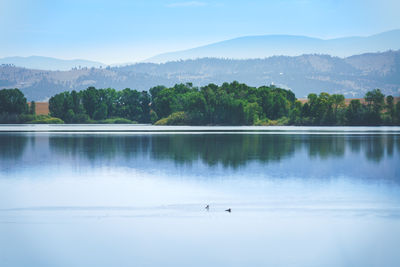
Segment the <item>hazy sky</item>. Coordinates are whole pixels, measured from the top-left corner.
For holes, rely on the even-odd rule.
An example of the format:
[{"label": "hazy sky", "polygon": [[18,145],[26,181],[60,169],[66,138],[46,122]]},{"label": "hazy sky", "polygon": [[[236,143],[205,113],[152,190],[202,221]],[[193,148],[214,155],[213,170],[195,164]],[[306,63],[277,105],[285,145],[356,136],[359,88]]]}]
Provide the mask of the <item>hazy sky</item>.
[{"label": "hazy sky", "polygon": [[132,62],[147,58],[159,53],[179,50],[246,35],[283,34],[305,35],[314,37],[329,38],[357,35],[363,36],[400,28],[400,0],[394,0],[265,0],[244,1],[234,0],[199,1],[159,0],[134,1],[114,0],[110,1],[96,0],[0,0],[0,57],[40,55],[69,59],[76,58],[95,60],[110,64],[124,62]]}]

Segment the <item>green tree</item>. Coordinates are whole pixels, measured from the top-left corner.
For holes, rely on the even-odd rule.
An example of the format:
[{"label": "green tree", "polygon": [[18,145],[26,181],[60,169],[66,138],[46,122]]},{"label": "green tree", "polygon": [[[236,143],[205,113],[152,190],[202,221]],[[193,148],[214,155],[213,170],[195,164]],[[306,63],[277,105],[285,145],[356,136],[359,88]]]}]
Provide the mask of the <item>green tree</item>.
[{"label": "green tree", "polygon": [[384,94],[381,93],[380,89],[374,89],[374,90],[367,92],[365,96],[365,100],[368,104],[370,106],[375,110],[377,111],[381,111],[383,109],[384,105],[384,98],[385,98]]},{"label": "green tree", "polygon": [[153,102],[155,98],[157,98],[159,92],[166,88],[167,87],[163,86],[159,85],[161,86],[156,86],[152,88],[149,90],[151,97],[151,98]]},{"label": "green tree", "polygon": [[147,123],[151,122],[150,114],[151,104],[151,97],[147,91],[143,91],[140,93],[139,100],[141,108],[141,115],[139,121],[139,122],[143,123]]},{"label": "green tree", "polygon": [[204,124],[206,116],[206,101],[204,97],[200,92],[196,91],[192,91],[183,95],[184,109],[186,112],[188,116],[189,121],[193,124]]},{"label": "green tree", "polygon": [[29,113],[33,115],[36,115],[36,105],[35,101],[31,101],[30,106]]},{"label": "green tree", "polygon": [[150,120],[152,124],[153,122],[153,124],[158,121],[159,118],[158,117],[157,113],[153,110],[151,110],[150,113]]},{"label": "green tree", "polygon": [[395,112],[394,97],[390,95],[386,97],[386,107],[387,111],[386,113],[388,117],[388,123],[391,124],[395,123]]},{"label": "green tree", "polygon": [[53,117],[59,118],[64,120],[67,110],[64,109],[65,105],[64,104],[66,101],[66,93],[65,92],[57,94],[49,99],[49,107],[50,115]]},{"label": "green tree", "polygon": [[94,87],[90,87],[88,88],[82,92],[82,98],[83,106],[90,118],[94,119],[94,114],[99,107],[100,105],[100,101],[98,90]]},{"label": "green tree", "polygon": [[71,92],[72,104],[72,109],[75,114],[83,113],[83,107],[81,103],[80,95],[74,90]]},{"label": "green tree", "polygon": [[360,100],[356,99],[358,100],[351,100],[351,101],[346,110],[345,117],[346,115],[346,120],[348,125],[352,125],[354,126],[359,125],[363,125],[364,123],[364,114],[365,112],[363,106],[360,101]]},{"label": "green tree", "polygon": [[216,94],[218,89],[218,86],[214,84],[210,84],[201,88],[201,92],[204,98],[206,103],[206,107],[205,122],[207,124],[216,124],[215,119],[217,102],[217,98]]},{"label": "green tree", "polygon": [[339,94],[334,94],[329,97],[331,97],[331,101],[333,105],[333,109],[335,124],[337,124],[339,120],[338,117],[338,109],[340,108],[344,108],[345,106],[345,98],[343,95]]},{"label": "green tree", "polygon": [[157,96],[154,100],[153,98],[154,108],[159,117],[162,118],[166,117],[174,112],[179,111],[181,110],[177,110],[178,105],[177,102],[176,93],[173,88],[166,88],[158,92]]},{"label": "green tree", "polygon": [[101,103],[95,111],[93,115],[93,118],[96,120],[103,120],[107,118],[107,112],[108,114],[107,105],[105,103]]},{"label": "green tree", "polygon": [[329,94],[325,92],[322,92],[318,97],[316,109],[316,116],[315,118],[318,125],[333,125],[334,123],[334,117],[332,105],[332,100]]},{"label": "green tree", "polygon": [[26,112],[27,103],[26,98],[25,98],[23,93],[18,89],[4,89],[0,90],[0,114],[3,113],[16,114],[18,115]]},{"label": "green tree", "polygon": [[75,114],[73,110],[72,109],[68,109],[68,110],[64,116],[63,115],[64,119],[63,117],[64,122],[69,123],[74,123],[75,121]]},{"label": "green tree", "polygon": [[247,103],[244,108],[245,118],[245,124],[249,125],[253,125],[258,121],[259,121],[261,111],[261,107],[257,104],[259,103],[253,102],[255,103]]},{"label": "green tree", "polygon": [[381,117],[381,112],[384,107],[384,103],[385,95],[381,93],[380,89],[374,89],[374,90],[367,92],[365,96],[365,100],[367,103],[368,111],[366,120],[368,124],[373,125],[380,125],[382,120]]},{"label": "green tree", "polygon": [[118,109],[119,111],[119,116],[135,121],[140,121],[143,111],[142,112],[142,107],[140,101],[140,94],[138,91],[129,89],[130,88],[127,88],[119,92],[119,98],[120,100],[119,105],[120,105]]},{"label": "green tree", "polygon": [[395,110],[394,119],[395,117],[394,121],[396,125],[400,125],[400,101],[398,101],[395,106]]},{"label": "green tree", "polygon": [[299,125],[303,124],[302,123],[302,114],[303,106],[301,102],[300,101],[296,101],[293,106],[289,113],[289,120],[290,124]]},{"label": "green tree", "polygon": [[105,104],[107,108],[107,116],[110,117],[117,116],[117,110],[118,94],[116,90],[111,88],[107,88],[107,89],[98,89],[99,103],[96,109],[100,108],[100,104]]}]

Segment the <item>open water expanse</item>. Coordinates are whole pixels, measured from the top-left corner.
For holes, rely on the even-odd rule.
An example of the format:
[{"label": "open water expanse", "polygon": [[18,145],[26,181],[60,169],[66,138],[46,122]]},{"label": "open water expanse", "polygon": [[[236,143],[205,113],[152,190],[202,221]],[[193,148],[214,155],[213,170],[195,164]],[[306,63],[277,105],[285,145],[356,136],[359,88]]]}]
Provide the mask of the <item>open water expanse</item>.
[{"label": "open water expanse", "polygon": [[361,266],[398,267],[400,263],[400,127],[168,127],[116,125],[1,125],[0,130],[0,267],[27,266],[76,267],[99,266]]}]

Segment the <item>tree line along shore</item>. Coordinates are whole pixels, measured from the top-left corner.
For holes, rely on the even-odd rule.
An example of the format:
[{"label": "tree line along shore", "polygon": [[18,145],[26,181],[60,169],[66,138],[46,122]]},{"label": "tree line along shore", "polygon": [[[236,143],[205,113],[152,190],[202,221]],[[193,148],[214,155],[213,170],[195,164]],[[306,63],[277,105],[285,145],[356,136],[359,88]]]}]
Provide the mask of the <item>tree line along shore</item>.
[{"label": "tree line along shore", "polygon": [[305,101],[297,99],[292,91],[272,86],[253,87],[235,81],[231,83],[224,83],[220,86],[213,84],[201,87],[195,87],[191,83],[177,84],[173,87],[157,86],[152,88],[148,91],[138,91],[127,88],[120,91],[111,88],[101,89],[90,87],[81,91],[68,91],[57,94],[50,98],[48,104],[49,113],[46,115],[46,104],[41,103],[37,105],[34,101],[28,103],[22,92],[17,89],[6,89],[0,90],[0,123],[149,123],[157,125],[291,125],[339,126],[344,125],[356,126],[381,125],[400,125],[400,101],[391,95],[385,96],[378,88],[366,93],[363,99],[345,99],[344,95],[323,93],[317,94],[310,93]]}]

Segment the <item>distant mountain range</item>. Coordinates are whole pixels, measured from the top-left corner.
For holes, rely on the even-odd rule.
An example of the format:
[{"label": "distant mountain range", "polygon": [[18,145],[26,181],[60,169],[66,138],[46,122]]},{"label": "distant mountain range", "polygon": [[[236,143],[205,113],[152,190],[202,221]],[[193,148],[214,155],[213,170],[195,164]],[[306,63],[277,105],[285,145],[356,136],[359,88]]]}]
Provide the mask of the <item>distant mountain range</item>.
[{"label": "distant mountain range", "polygon": [[49,57],[35,56],[31,56],[27,57],[10,57],[0,58],[0,64],[10,64],[14,65],[18,67],[23,67],[32,69],[47,70],[70,70],[73,68],[81,68],[88,67],[86,68],[105,66],[105,64],[98,62],[86,60],[77,59],[71,60],[66,60]]},{"label": "distant mountain range", "polygon": [[146,62],[160,63],[162,62],[209,57],[236,59],[243,59],[262,58],[281,55],[290,56],[297,56],[305,54],[327,54],[340,57],[347,57],[353,55],[372,52],[383,52],[391,49],[394,50],[400,49],[400,30],[394,30],[366,37],[349,37],[325,40],[303,36],[281,35],[270,35],[241,37],[186,50],[161,54],[147,59]]},{"label": "distant mountain range", "polygon": [[385,94],[400,95],[400,50],[380,53],[370,53],[343,58],[321,55],[305,55],[292,57],[286,56],[277,56],[261,59],[236,60],[208,58],[171,62],[161,64],[147,63],[142,63],[121,67],[91,68],[74,69],[67,71],[46,71],[16,67],[11,65],[0,65],[0,88],[20,88],[29,100],[45,100],[57,93],[68,90],[81,90],[91,86],[102,88],[112,87],[119,90],[126,88],[145,90],[157,85],[171,86],[177,83],[192,82],[196,87],[212,83],[219,84],[236,80],[252,86],[257,86],[274,84],[280,87],[291,89],[300,98],[312,92],[342,93],[347,97],[363,97],[366,91],[376,88],[382,89]]},{"label": "distant mountain range", "polygon": [[[350,37],[331,39],[326,40],[304,36],[284,35],[276,35],[246,36],[181,51],[160,54],[143,61],[149,63],[162,63],[190,59],[207,58],[234,59],[261,59],[273,56],[298,56],[306,54],[322,54],[340,57],[347,57],[360,54],[381,52],[400,49],[400,29],[385,32],[367,37]],[[81,59],[66,60],[48,57],[36,56],[29,57],[12,57],[0,58],[0,64],[10,64],[31,69],[46,70],[70,70],[74,68],[96,68],[107,66],[100,62]],[[123,63],[118,66],[132,64],[130,63]]]}]

